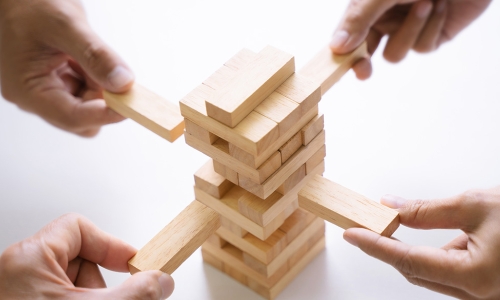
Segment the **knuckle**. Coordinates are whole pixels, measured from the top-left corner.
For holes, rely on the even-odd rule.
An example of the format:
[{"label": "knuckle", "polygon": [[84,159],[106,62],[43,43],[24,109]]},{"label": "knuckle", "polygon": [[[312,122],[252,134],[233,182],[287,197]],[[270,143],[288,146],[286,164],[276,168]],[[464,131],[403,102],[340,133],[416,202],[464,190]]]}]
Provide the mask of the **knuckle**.
[{"label": "knuckle", "polygon": [[87,64],[90,69],[96,69],[102,67],[103,63],[105,63],[105,60],[107,56],[107,50],[103,45],[99,45],[94,43],[89,43],[85,48],[83,55],[85,60]]},{"label": "knuckle", "polygon": [[424,287],[424,283],[423,280],[417,277],[413,276],[405,276],[406,280],[410,283],[416,286],[423,287]]},{"label": "knuckle", "polygon": [[407,221],[413,223],[417,223],[418,219],[425,218],[426,214],[428,213],[429,207],[429,202],[424,200],[413,200],[415,201],[410,201],[405,204],[402,208],[402,211],[406,213],[405,214]]},{"label": "knuckle", "polygon": [[405,255],[400,258],[397,259],[394,263],[394,267],[407,278],[411,278],[414,277],[415,272],[414,267],[413,260],[412,262],[410,251],[409,251],[405,253]]},{"label": "knuckle", "polygon": [[146,279],[148,280],[144,280],[143,285],[141,291],[141,299],[150,299],[155,300],[160,299],[160,298],[162,294],[161,290],[158,287],[158,281],[154,278],[152,276],[148,278]]},{"label": "knuckle", "polygon": [[28,253],[26,253],[25,248],[31,248],[26,246],[27,242],[23,241],[15,244],[9,247],[1,254],[0,259],[0,272],[4,272],[10,276],[12,276],[15,274],[22,274],[30,271],[30,267],[26,259],[22,258]]}]

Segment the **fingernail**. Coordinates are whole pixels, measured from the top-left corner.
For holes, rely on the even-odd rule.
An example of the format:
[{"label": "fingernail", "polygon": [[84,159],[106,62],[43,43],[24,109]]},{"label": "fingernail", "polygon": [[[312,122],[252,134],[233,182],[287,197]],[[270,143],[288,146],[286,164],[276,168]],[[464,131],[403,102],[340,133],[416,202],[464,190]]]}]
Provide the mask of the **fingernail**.
[{"label": "fingernail", "polygon": [[419,4],[419,6],[417,8],[416,13],[419,18],[427,18],[431,12],[432,10],[432,3],[428,2],[426,2]]},{"label": "fingernail", "polygon": [[160,299],[167,299],[173,292],[175,284],[171,276],[167,274],[163,273],[158,279],[160,285],[162,289],[162,298]]},{"label": "fingernail", "polygon": [[349,37],[349,34],[344,30],[340,30],[336,32],[335,32],[332,38],[330,43],[330,47],[334,49],[338,49],[342,47],[347,41]]},{"label": "fingernail", "polygon": [[407,200],[403,198],[397,196],[391,195],[384,195],[381,199],[381,203],[384,205],[394,209],[401,208],[405,204]]},{"label": "fingernail", "polygon": [[352,245],[356,247],[358,247],[358,244],[356,240],[352,239],[352,237],[348,235],[344,234],[344,237],[343,235],[344,240],[345,240]]},{"label": "fingernail", "polygon": [[124,87],[130,83],[135,79],[135,77],[129,70],[122,66],[118,66],[113,69],[113,71],[109,73],[107,78],[109,82],[113,88],[118,90]]}]

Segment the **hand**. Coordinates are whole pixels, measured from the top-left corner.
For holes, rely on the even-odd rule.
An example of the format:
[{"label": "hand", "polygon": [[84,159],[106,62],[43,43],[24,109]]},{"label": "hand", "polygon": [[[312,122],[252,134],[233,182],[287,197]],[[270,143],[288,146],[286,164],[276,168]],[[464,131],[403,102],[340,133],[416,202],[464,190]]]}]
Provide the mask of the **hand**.
[{"label": "hand", "polygon": [[85,137],[95,136],[102,125],[122,121],[123,117],[106,107],[105,103],[102,99],[102,88],[114,92],[125,92],[133,85],[134,76],[127,66],[93,31],[87,22],[83,8],[78,0],[0,0],[0,77],[3,97],[16,104],[19,108],[38,115],[55,126]]},{"label": "hand", "polygon": [[[391,62],[399,62],[406,56],[410,49],[420,52],[429,52],[435,50],[443,43],[452,39],[461,31],[476,19],[488,6],[492,0],[356,0],[351,0],[350,4],[331,41],[331,48],[334,53],[341,54],[352,51],[366,39],[368,46],[368,52],[373,53],[377,48],[383,36],[388,35],[388,40],[384,50],[384,57]],[[369,60],[363,59],[356,64],[353,68],[358,78],[363,79],[370,77],[372,68]]]},{"label": "hand", "polygon": [[364,229],[348,229],[344,234],[345,239],[368,254],[393,266],[410,282],[434,291],[462,299],[500,299],[500,187],[495,189],[469,192],[452,198],[432,201],[409,201],[393,196],[386,196],[382,199],[382,203],[390,207],[399,209],[401,224],[418,229],[461,229],[464,233],[441,248],[437,249],[429,247],[407,245],[397,240],[383,237]]},{"label": "hand", "polygon": [[54,221],[33,236],[8,248],[0,257],[0,294],[3,299],[40,299],[45,298],[62,299],[166,299],[173,292],[174,282],[170,276],[159,271],[138,272],[118,287],[106,289],[106,285],[97,265],[115,271],[128,272],[127,262],[137,251],[122,241],[103,232],[85,218],[75,214],[68,214]]}]

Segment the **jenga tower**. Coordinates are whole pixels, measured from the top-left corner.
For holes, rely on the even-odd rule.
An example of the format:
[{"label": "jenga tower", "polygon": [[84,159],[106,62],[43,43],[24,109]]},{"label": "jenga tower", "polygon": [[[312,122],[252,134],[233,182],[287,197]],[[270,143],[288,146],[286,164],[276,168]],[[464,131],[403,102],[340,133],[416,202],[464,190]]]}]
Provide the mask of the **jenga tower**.
[{"label": "jenga tower", "polygon": [[173,105],[137,85],[125,95],[104,94],[109,106],[171,141],[178,137],[184,122],[186,144],[211,157],[195,174],[195,200],[135,255],[129,262],[130,271],[160,270],[170,274],[201,245],[204,261],[210,264],[268,299],[274,299],[325,246],[325,219],[343,228],[364,227],[389,237],[398,226],[398,213],[321,177],[325,168],[324,159],[326,155],[324,117],[318,110],[318,104],[322,96],[351,66],[354,61],[366,55],[366,44],[345,56],[333,56],[328,48],[323,49],[297,75],[293,56],[269,46],[257,53],[245,49],[239,52],[212,75],[180,101],[181,118]]},{"label": "jenga tower", "polygon": [[288,284],[325,246],[324,234],[325,225],[323,220],[308,212],[298,208],[298,191],[316,174],[322,175],[325,167],[324,160],[326,153],[323,115],[318,113],[318,104],[321,98],[320,85],[306,77],[295,73],[293,56],[269,46],[257,53],[245,49],[239,52],[199,86],[180,101],[182,114],[185,118],[186,130],[185,137],[187,144],[212,158],[195,173],[195,198],[220,214],[221,226],[202,247],[202,254],[205,261],[268,299],[274,299]]}]

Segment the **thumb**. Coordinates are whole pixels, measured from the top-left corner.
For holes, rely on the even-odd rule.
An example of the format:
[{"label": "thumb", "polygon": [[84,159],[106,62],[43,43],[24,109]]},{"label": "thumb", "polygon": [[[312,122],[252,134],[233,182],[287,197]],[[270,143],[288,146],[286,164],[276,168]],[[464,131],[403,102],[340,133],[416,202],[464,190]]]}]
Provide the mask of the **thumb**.
[{"label": "thumb", "polygon": [[129,90],[134,82],[135,76],[123,60],[93,31],[87,23],[80,22],[76,22],[66,27],[56,38],[57,47],[62,51],[73,57],[88,75],[103,88],[112,92],[119,93],[125,92]]},{"label": "thumb", "polygon": [[388,10],[398,2],[410,2],[415,0],[404,0],[400,1],[394,0],[367,0],[363,1],[355,0],[351,0],[342,20],[334,34],[331,41],[330,46],[335,53],[342,54],[350,52],[359,46],[367,37],[370,31],[370,29],[379,18]]},{"label": "thumb", "polygon": [[116,299],[139,300],[152,300],[167,299],[172,293],[174,289],[174,282],[171,276],[160,271],[147,271],[143,272],[139,272],[135,274],[119,286],[102,291],[107,294],[102,299]]},{"label": "thumb", "polygon": [[392,195],[386,195],[382,197],[381,203],[391,208],[398,209],[401,223],[408,227],[420,229],[461,229],[468,233],[478,226],[483,218],[484,214],[483,206],[479,204],[477,198],[469,195],[468,192],[464,194],[446,199],[426,200],[408,200]]}]

